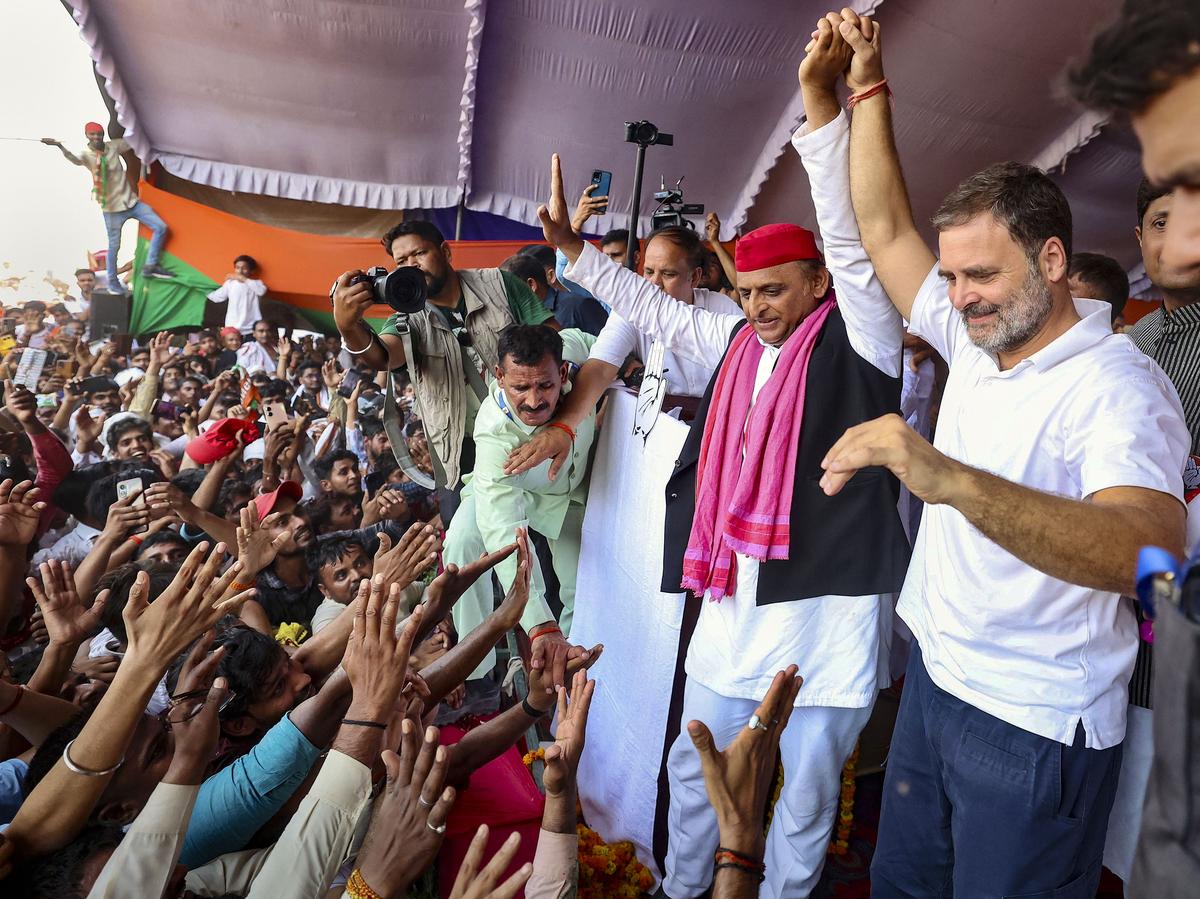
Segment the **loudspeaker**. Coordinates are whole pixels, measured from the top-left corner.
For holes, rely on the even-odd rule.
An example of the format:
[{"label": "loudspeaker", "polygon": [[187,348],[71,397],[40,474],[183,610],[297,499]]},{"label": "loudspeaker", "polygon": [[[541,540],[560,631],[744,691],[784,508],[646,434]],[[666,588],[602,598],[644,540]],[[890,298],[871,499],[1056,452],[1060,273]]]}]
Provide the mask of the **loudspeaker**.
[{"label": "loudspeaker", "polygon": [[97,289],[93,291],[90,309],[90,336],[93,341],[110,337],[114,335],[128,333],[130,312],[130,299],[126,295],[109,293],[103,290]]}]

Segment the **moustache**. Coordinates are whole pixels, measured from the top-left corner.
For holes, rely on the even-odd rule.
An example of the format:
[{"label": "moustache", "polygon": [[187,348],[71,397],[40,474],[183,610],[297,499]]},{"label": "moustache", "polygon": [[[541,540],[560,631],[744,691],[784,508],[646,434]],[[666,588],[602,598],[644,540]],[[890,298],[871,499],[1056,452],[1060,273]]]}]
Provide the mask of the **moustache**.
[{"label": "moustache", "polygon": [[982,317],[995,313],[999,310],[998,306],[985,303],[979,301],[969,305],[963,309],[961,315],[966,320]]},{"label": "moustache", "polygon": [[538,414],[545,411],[549,408],[549,404],[543,404],[536,407],[531,407],[523,405],[518,407],[518,411],[523,414],[533,415],[534,414]]}]

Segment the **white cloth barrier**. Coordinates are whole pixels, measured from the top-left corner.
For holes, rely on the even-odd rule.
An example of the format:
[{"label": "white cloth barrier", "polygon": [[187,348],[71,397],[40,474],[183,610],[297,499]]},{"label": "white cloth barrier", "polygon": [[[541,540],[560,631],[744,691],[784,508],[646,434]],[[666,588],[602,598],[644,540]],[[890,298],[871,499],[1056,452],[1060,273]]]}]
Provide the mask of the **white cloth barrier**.
[{"label": "white cloth barrier", "polygon": [[665,487],[688,431],[688,426],[662,413],[645,444],[632,434],[636,397],[622,391],[612,391],[593,466],[583,536],[571,642],[590,646],[602,642],[606,650],[594,669],[597,685],[590,712],[586,749],[578,773],[579,792],[588,824],[608,842],[631,840],[641,861],[660,877],[652,850],[658,780],[684,605],[683,594],[660,594],[665,506]]}]

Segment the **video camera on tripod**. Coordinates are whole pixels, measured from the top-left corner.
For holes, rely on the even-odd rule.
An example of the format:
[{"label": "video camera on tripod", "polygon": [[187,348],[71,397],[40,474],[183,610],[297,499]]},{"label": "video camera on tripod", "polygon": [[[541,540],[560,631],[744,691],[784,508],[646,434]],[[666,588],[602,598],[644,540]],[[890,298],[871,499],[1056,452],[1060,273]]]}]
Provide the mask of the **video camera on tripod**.
[{"label": "video camera on tripod", "polygon": [[687,204],[683,202],[682,182],[685,176],[679,178],[674,187],[668,189],[665,184],[665,175],[660,182],[660,190],[654,193],[653,198],[660,203],[651,215],[653,229],[671,226],[687,227],[695,230],[695,224],[684,216],[704,215],[704,204]]}]

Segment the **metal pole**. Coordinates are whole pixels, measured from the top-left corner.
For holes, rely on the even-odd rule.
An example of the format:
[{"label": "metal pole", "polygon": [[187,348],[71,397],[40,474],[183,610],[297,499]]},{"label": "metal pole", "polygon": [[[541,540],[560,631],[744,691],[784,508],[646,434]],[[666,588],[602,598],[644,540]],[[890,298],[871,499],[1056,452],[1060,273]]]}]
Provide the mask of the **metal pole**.
[{"label": "metal pole", "polygon": [[461,235],[464,207],[465,209],[465,192],[459,202],[456,213],[455,232],[454,240],[461,240]]},{"label": "metal pole", "polygon": [[631,209],[625,266],[632,270],[636,270],[635,256],[638,243],[638,224],[640,213],[640,197],[646,148],[645,144],[639,143],[636,156],[633,194],[631,202]]}]

